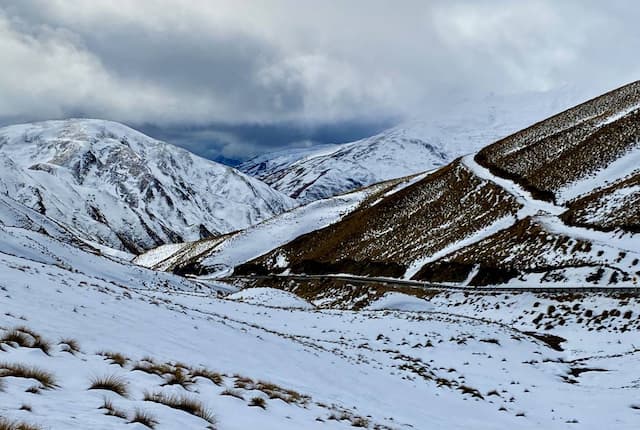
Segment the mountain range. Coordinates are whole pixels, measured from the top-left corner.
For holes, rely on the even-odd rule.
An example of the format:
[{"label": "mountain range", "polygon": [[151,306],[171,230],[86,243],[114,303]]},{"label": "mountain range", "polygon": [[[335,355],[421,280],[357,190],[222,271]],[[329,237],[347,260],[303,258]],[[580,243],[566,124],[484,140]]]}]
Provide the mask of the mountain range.
[{"label": "mountain range", "polygon": [[[401,430],[435,428],[495,430],[637,428],[639,298],[637,284],[640,267],[640,84],[635,82],[557,114],[473,151],[424,170],[302,204],[305,193],[295,200],[256,179],[108,121],[70,120],[12,126],[0,130],[0,411],[0,429],[93,428],[116,429],[339,429]],[[278,158],[265,166],[283,165],[284,158]],[[391,147],[401,148],[404,142],[389,140]],[[387,152],[401,158],[402,149]]]}]

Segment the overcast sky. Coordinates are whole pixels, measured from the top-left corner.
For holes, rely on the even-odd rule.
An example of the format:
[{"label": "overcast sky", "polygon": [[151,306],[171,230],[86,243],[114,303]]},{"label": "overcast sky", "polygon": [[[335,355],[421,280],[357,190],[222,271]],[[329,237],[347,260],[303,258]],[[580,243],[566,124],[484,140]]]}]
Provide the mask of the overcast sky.
[{"label": "overcast sky", "polygon": [[638,79],[640,68],[640,5],[637,1],[565,0],[541,1],[317,0],[213,1],[163,0],[0,0],[0,124],[77,116],[104,118],[120,121],[192,149],[211,158],[240,158],[287,145],[302,145],[308,142],[340,142],[370,135],[405,118],[419,116],[464,97],[495,93],[550,91],[568,84],[592,94]]}]

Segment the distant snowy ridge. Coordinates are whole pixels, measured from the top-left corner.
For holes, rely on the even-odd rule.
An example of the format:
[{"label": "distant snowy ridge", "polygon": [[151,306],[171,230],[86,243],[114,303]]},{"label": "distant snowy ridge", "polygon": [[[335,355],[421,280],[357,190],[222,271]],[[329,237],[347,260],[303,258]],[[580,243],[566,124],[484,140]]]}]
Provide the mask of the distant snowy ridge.
[{"label": "distant snowy ridge", "polygon": [[89,119],[73,119],[11,126],[0,129],[0,192],[38,211],[83,233],[84,238],[110,247],[135,253],[164,244],[198,239],[242,229],[294,207],[295,202],[267,185],[232,168],[203,159],[185,150],[151,138],[119,123]]},{"label": "distant snowy ridge", "polygon": [[340,145],[320,145],[316,147],[282,151],[259,156],[242,164],[239,169],[264,181],[278,190],[302,202],[307,202],[336,195],[379,182],[422,172],[443,166],[458,157],[475,151],[540,119],[561,111],[584,99],[576,91],[564,89],[556,92],[500,96],[491,95],[479,100],[471,99],[460,103],[453,108],[424,118],[408,121],[371,137]]}]

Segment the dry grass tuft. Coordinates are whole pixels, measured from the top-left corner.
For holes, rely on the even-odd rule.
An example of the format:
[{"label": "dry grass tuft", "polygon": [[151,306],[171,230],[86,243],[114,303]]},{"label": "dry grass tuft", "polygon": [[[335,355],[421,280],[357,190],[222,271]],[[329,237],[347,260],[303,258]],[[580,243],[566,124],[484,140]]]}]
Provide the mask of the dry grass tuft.
[{"label": "dry grass tuft", "polygon": [[127,416],[126,412],[114,406],[112,400],[105,397],[103,400],[103,405],[98,409],[104,409],[106,410],[105,415],[107,415],[117,417],[122,419],[126,419],[128,417]]},{"label": "dry grass tuft", "polygon": [[51,373],[33,366],[29,366],[20,364],[0,363],[0,377],[13,377],[37,380],[45,389],[51,389],[56,387],[56,381],[55,376]]},{"label": "dry grass tuft", "polygon": [[21,421],[10,421],[5,418],[0,418],[0,430],[42,430],[41,427],[31,424],[26,423]]},{"label": "dry grass tuft", "polygon": [[157,418],[151,414],[147,412],[140,409],[136,409],[133,416],[129,422],[130,423],[139,423],[153,430],[158,423]]},{"label": "dry grass tuft", "polygon": [[244,398],[240,392],[239,390],[231,389],[228,388],[224,390],[219,394],[221,395],[234,397],[239,399],[244,400]]},{"label": "dry grass tuft", "polygon": [[179,385],[186,389],[189,386],[195,383],[192,377],[188,372],[188,371],[181,367],[174,367],[171,372],[167,373],[165,376],[165,383],[162,385]]},{"label": "dry grass tuft", "polygon": [[102,352],[98,352],[98,355],[105,357],[105,359],[110,361],[111,364],[116,364],[124,368],[128,362],[129,360],[126,356],[120,353],[113,352],[109,351],[100,351]]},{"label": "dry grass tuft", "polygon": [[108,390],[118,394],[123,397],[126,397],[128,393],[128,385],[125,379],[119,376],[115,375],[109,375],[102,377],[96,377],[91,380],[91,384],[89,389],[97,389]]},{"label": "dry grass tuft", "polygon": [[45,354],[50,355],[51,347],[51,343],[35,332],[28,328],[23,326],[21,326],[10,330],[3,334],[3,335],[0,339],[0,346],[3,344],[7,344],[11,346],[15,346],[31,348],[37,348],[43,351]]},{"label": "dry grass tuft", "polygon": [[252,389],[261,391],[267,395],[271,399],[279,399],[284,401],[287,403],[302,404],[307,403],[310,399],[310,397],[301,394],[293,390],[284,388],[272,383],[263,381],[259,381],[253,384]]},{"label": "dry grass tuft", "polygon": [[235,388],[239,388],[243,389],[248,390],[254,389],[254,385],[255,385],[254,381],[250,378],[238,375],[234,375],[234,378],[236,378],[234,385]]},{"label": "dry grass tuft", "polygon": [[165,394],[161,392],[145,392],[144,396],[144,400],[153,402],[165,405],[174,409],[180,410],[201,418],[211,424],[215,424],[216,420],[214,415],[209,409],[205,407],[203,403],[193,397],[185,395]]},{"label": "dry grass tuft", "polygon": [[198,368],[190,370],[193,377],[201,377],[209,380],[217,386],[221,386],[223,383],[223,377],[220,373],[209,370],[205,368]]},{"label": "dry grass tuft", "polygon": [[259,407],[263,409],[266,409],[266,402],[264,398],[255,396],[257,397],[255,397],[251,398],[249,402],[249,406]]},{"label": "dry grass tuft", "polygon": [[67,352],[73,354],[71,355],[76,355],[76,354],[81,352],[81,350],[78,341],[74,339],[70,338],[65,338],[60,340],[58,344],[60,345],[63,352]]}]

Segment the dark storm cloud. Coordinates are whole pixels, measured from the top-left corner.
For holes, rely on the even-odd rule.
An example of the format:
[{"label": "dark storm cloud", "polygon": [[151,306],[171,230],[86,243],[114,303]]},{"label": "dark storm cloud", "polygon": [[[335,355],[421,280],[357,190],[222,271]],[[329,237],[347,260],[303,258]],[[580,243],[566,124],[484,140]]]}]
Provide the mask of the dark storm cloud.
[{"label": "dark storm cloud", "polygon": [[211,157],[239,158],[264,150],[311,141],[340,141],[371,134],[394,119],[418,115],[452,105],[456,98],[483,94],[549,90],[569,84],[592,95],[638,78],[640,70],[635,54],[640,50],[640,33],[637,29],[640,8],[635,1],[473,1],[405,0],[400,3],[376,0],[326,1],[273,0],[265,2],[154,0],[32,0],[14,1],[0,0],[0,123],[77,116],[108,118],[146,129]]}]

